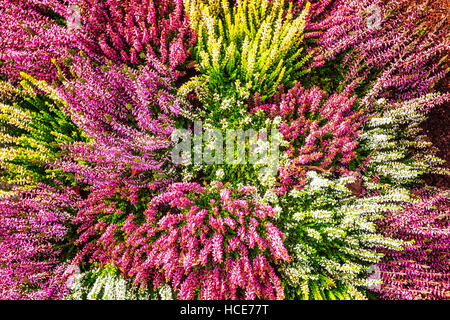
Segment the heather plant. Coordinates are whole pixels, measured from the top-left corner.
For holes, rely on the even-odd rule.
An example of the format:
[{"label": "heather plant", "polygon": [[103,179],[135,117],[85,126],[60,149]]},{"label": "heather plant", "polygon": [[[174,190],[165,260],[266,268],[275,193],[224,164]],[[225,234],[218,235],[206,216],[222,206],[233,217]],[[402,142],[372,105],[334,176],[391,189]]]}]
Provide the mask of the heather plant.
[{"label": "heather plant", "polygon": [[71,208],[78,197],[74,192],[68,189],[59,190],[40,184],[34,189],[18,192],[0,201],[0,299],[62,299],[69,291],[65,282],[67,266],[67,260],[71,255],[69,251],[73,250],[67,239],[68,229],[68,222],[73,212]]},{"label": "heather plant", "polygon": [[299,16],[294,16],[291,5],[287,10],[284,1],[273,1],[262,0],[240,1],[235,6],[231,7],[228,1],[196,1],[185,1],[186,9],[189,15],[192,28],[199,34],[195,48],[196,58],[201,75],[193,80],[197,85],[205,84],[213,94],[217,94],[222,98],[236,97],[241,87],[252,92],[259,92],[263,100],[272,96],[279,85],[283,84],[289,87],[303,74],[307,72],[305,65],[310,55],[301,44],[303,37],[303,33],[309,6],[308,2]]},{"label": "heather plant", "polygon": [[356,80],[353,85],[346,88],[343,92],[327,97],[326,92],[316,87],[306,89],[298,84],[285,93],[280,92],[274,99],[273,103],[264,103],[260,101],[259,95],[255,95],[253,113],[263,112],[266,117],[281,117],[280,131],[288,146],[283,151],[287,159],[280,167],[278,192],[284,193],[293,188],[301,188],[306,182],[306,173],[312,169],[324,172],[337,171],[342,173],[349,174],[349,170],[344,167],[357,158],[357,138],[361,132],[361,123],[363,119],[361,112],[355,110],[356,95],[352,95],[352,89],[358,84]]},{"label": "heather plant", "polygon": [[140,65],[145,64],[147,56],[155,57],[172,69],[177,69],[176,75],[184,69],[180,67],[185,66],[195,41],[195,36],[190,28],[188,18],[185,14],[182,0],[168,1],[170,0],[147,1],[143,3],[135,0],[117,1],[110,1],[98,0],[92,1],[82,0],[68,1],[79,10],[80,14],[79,26],[73,30],[77,42],[77,46],[91,56],[104,57],[112,61],[125,63],[131,65]]},{"label": "heather plant", "polygon": [[430,142],[425,141],[419,125],[425,119],[427,110],[435,105],[448,101],[450,95],[429,94],[418,98],[389,104],[383,99],[378,100],[379,107],[386,110],[370,118],[365,125],[364,132],[359,137],[362,149],[369,153],[369,163],[364,172],[368,182],[367,187],[373,190],[377,189],[404,188],[410,187],[421,183],[421,176],[425,173],[431,172],[443,174],[449,174],[442,166],[443,161],[436,156],[436,151],[430,146]]},{"label": "heather plant", "polygon": [[405,300],[428,299],[449,299],[450,295],[449,262],[450,231],[449,222],[449,200],[440,196],[433,195],[423,190],[414,193],[414,200],[411,204],[400,211],[390,211],[379,223],[379,228],[384,235],[395,236],[409,242],[402,252],[393,252],[389,250],[384,250],[385,256],[379,266],[383,283],[377,290],[383,299],[400,299]]},{"label": "heather plant", "polygon": [[[365,80],[360,88],[361,94],[367,94],[366,99],[361,102],[364,107],[369,108],[377,98],[398,99],[409,99],[418,97],[431,92],[434,84],[445,76],[446,71],[441,69],[446,58],[442,57],[449,48],[449,41],[445,34],[442,24],[435,26],[434,30],[427,30],[422,22],[423,17],[426,13],[426,6],[417,7],[414,11],[405,9],[405,1],[394,2],[378,1],[359,1],[349,0],[336,2],[327,8],[329,14],[320,16],[308,25],[308,31],[317,33],[316,45],[321,48],[321,54],[325,61],[331,61],[331,65],[327,64],[328,74],[323,74],[320,68],[311,76],[311,83],[324,82],[320,78],[326,78],[330,81],[337,80],[333,87],[338,90],[358,77],[363,77]],[[332,79],[329,72],[333,72],[335,75]]]},{"label": "heather plant", "polygon": [[97,67],[91,59],[82,58],[73,64],[72,68],[75,78],[65,83],[65,87],[59,90],[62,97],[66,100],[68,112],[75,123],[91,139],[86,143],[75,143],[67,149],[73,154],[60,163],[63,169],[76,174],[76,179],[84,183],[97,184],[120,183],[126,182],[131,189],[137,190],[143,188],[155,189],[165,185],[174,178],[174,165],[170,161],[169,147],[172,143],[171,134],[178,120],[183,121],[183,114],[189,115],[188,106],[176,98],[172,89],[173,75],[167,67],[154,60],[149,60],[146,67],[136,70],[111,63]]},{"label": "heather plant", "polygon": [[2,0],[0,3],[0,24],[1,28],[0,47],[0,76],[15,84],[22,80],[20,76],[20,72],[24,72],[38,79],[42,80],[53,81],[57,80],[57,69],[54,63],[62,63],[63,59],[68,55],[68,48],[72,48],[73,45],[70,33],[64,26],[64,20],[62,16],[54,14],[49,10],[39,4],[28,1],[18,0]]},{"label": "heather plant", "polygon": [[97,0],[96,1],[72,0],[62,3],[57,0],[41,1],[15,0],[13,1],[2,1],[0,5],[2,33],[0,57],[0,73],[6,76],[11,81],[20,81],[19,72],[25,72],[40,80],[53,81],[60,80],[61,69],[67,74],[73,59],[79,55],[80,50],[91,57],[104,62],[110,60],[136,67],[145,63],[147,57],[157,58],[173,70],[175,76],[184,75],[183,69],[189,64],[189,58],[195,38],[185,14],[182,0],[172,1],[151,1],[141,4],[137,1],[131,0],[125,2]]},{"label": "heather plant", "polygon": [[382,217],[382,212],[388,210],[394,210],[401,207],[396,203],[408,200],[408,195],[401,192],[393,191],[384,195],[361,198],[355,197],[347,186],[354,182],[355,178],[344,177],[334,180],[310,170],[307,174],[308,182],[301,190],[294,189],[279,199],[283,212],[277,222],[285,232],[286,237],[285,244],[293,261],[283,265],[282,272],[286,275],[284,284],[286,296],[291,299],[332,299],[365,299],[365,289],[376,284],[374,280],[369,278],[367,273],[370,267],[380,261],[383,255],[374,250],[381,247],[390,249],[395,252],[401,249],[401,242],[379,235],[376,231],[376,226],[374,222]]},{"label": "heather plant", "polygon": [[[271,264],[290,260],[283,243],[282,234],[272,222],[276,212],[270,206],[264,205],[252,199],[252,195],[256,190],[252,187],[244,187],[240,190],[230,189],[220,183],[206,188],[194,183],[179,183],[173,185],[149,202],[146,210],[140,215],[129,215],[124,223],[109,225],[103,234],[95,243],[95,247],[89,250],[93,252],[90,259],[107,263],[114,263],[123,275],[130,277],[143,288],[158,288],[166,283],[172,287],[178,299],[233,299],[240,298],[253,299],[258,297],[267,299],[284,298],[280,280]],[[90,230],[80,236],[85,239],[89,236]]]},{"label": "heather plant", "polygon": [[172,298],[172,289],[168,286],[163,286],[157,291],[145,291],[137,289],[137,287],[132,285],[130,281],[126,281],[120,274],[117,268],[112,265],[107,265],[102,269],[96,269],[82,273],[74,274],[71,286],[71,294],[65,299],[74,300],[140,300],[159,299],[168,300]]},{"label": "heather plant", "polygon": [[0,131],[2,142],[0,157],[0,167],[2,171],[0,175],[0,181],[9,187],[16,186],[34,187],[39,182],[51,184],[55,178],[66,180],[71,179],[62,174],[58,168],[50,168],[51,163],[61,156],[62,145],[83,140],[81,133],[64,112],[63,103],[59,100],[55,100],[50,97],[40,93],[39,87],[45,86],[45,82],[39,83],[34,79],[24,74],[25,79],[21,83],[21,87],[17,88],[5,82],[0,82],[1,89],[0,96]]}]

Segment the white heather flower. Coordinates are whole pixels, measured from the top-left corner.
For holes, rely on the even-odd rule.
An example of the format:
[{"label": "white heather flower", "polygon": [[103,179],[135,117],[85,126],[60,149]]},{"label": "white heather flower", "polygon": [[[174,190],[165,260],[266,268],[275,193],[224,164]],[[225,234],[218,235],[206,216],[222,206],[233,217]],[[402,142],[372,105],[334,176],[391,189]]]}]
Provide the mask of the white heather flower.
[{"label": "white heather flower", "polygon": [[213,99],[214,101],[219,103],[220,101],[221,103],[221,98],[219,94],[218,93],[214,93],[213,95]]},{"label": "white heather flower", "polygon": [[189,167],[185,167],[182,174],[182,180],[185,182],[191,181],[191,180],[194,176],[192,172],[187,168]]},{"label": "white heather flower", "polygon": [[306,175],[308,177],[307,178],[311,179],[309,184],[308,187],[309,190],[320,190],[325,188],[329,186],[330,185],[329,180],[325,179],[321,177],[314,171],[308,171]]},{"label": "white heather flower", "polygon": [[173,296],[172,290],[169,285],[166,284],[162,286],[158,289],[158,292],[161,298],[161,300],[173,300],[172,296]]},{"label": "white heather flower", "polygon": [[227,110],[232,109],[232,106],[234,102],[234,99],[230,98],[226,98],[228,99],[224,99],[221,104],[220,108],[223,110]]},{"label": "white heather flower", "polygon": [[[151,298],[148,292],[140,290],[128,282],[113,270],[103,270],[97,269],[92,272],[87,272],[80,275],[75,282],[75,285],[72,292],[68,298],[74,300],[80,300],[84,299],[93,300],[147,300]],[[95,276],[95,281],[91,284],[91,280],[93,275]]]},{"label": "white heather flower", "polygon": [[252,123],[252,120],[250,116],[246,116],[242,121],[243,124],[248,124]]},{"label": "white heather flower", "polygon": [[275,207],[273,208],[276,213],[276,216],[277,218],[281,215],[282,211],[282,207],[278,205],[275,205],[277,206],[273,206]]},{"label": "white heather flower", "polygon": [[216,178],[220,181],[222,181],[223,177],[224,179],[225,173],[223,169],[218,169],[215,173]]},{"label": "white heather flower", "polygon": [[275,127],[279,127],[279,124],[280,126],[282,120],[280,116],[276,116],[273,120],[273,124]]},{"label": "white heather flower", "polygon": [[67,284],[68,288],[72,290],[76,287],[77,283],[77,282],[81,277],[82,276],[80,271],[79,267],[76,267],[75,271],[69,276],[67,280]]},{"label": "white heather flower", "polygon": [[258,170],[258,179],[260,182],[262,186],[269,187],[273,186],[276,182],[276,177],[274,176],[270,167],[260,167]]},{"label": "white heather flower", "polygon": [[381,98],[379,99],[375,102],[379,105],[384,105],[386,103],[386,99],[385,98]]},{"label": "white heather flower", "polygon": [[296,189],[292,189],[289,193],[289,197],[290,196],[294,198],[297,198],[301,196],[302,194],[302,192]]},{"label": "white heather flower", "polygon": [[318,233],[315,229],[309,228],[305,228],[307,235],[312,238],[318,241],[321,241],[322,239],[322,238],[319,232]]},{"label": "white heather flower", "polygon": [[369,124],[371,127],[375,127],[379,126],[386,125],[394,123],[394,119],[390,117],[373,117],[375,118],[371,118]]},{"label": "white heather flower", "polygon": [[222,127],[222,129],[225,129],[229,127],[229,123],[228,122],[225,118],[221,120],[220,123]]},{"label": "white heather flower", "polygon": [[263,197],[262,202],[265,204],[270,204],[277,203],[278,201],[278,196],[273,192],[274,191],[270,189],[266,191]]}]

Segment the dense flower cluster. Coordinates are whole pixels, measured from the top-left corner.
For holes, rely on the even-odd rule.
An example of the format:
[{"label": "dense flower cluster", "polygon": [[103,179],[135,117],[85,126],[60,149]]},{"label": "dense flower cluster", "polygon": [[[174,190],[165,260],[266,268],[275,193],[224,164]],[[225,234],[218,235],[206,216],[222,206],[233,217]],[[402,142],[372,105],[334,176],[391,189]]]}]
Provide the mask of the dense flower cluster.
[{"label": "dense flower cluster", "polygon": [[[0,149],[0,167],[2,171],[0,175],[0,182],[10,185],[22,185],[31,187],[40,182],[51,184],[58,175],[59,168],[52,169],[48,167],[62,153],[62,145],[83,139],[78,129],[63,111],[63,102],[44,96],[38,92],[40,84],[30,76],[22,75],[28,79],[21,82],[22,88],[18,89],[5,82],[0,82],[2,89],[0,93],[0,121],[2,125],[0,132],[3,145]],[[59,176],[62,180],[67,179],[65,175]]]},{"label": "dense flower cluster", "polygon": [[56,80],[57,69],[55,64],[61,63],[64,57],[69,54],[68,50],[73,48],[72,38],[67,29],[62,26],[64,20],[61,16],[55,15],[52,19],[52,11],[29,1],[19,0],[8,1],[2,0],[0,3],[0,22],[2,30],[2,36],[0,40],[0,72],[7,77],[9,81],[14,82],[20,81],[19,72],[25,72],[40,79],[49,81]]},{"label": "dense flower cluster", "polygon": [[[426,30],[422,23],[427,5],[408,10],[407,1],[330,0],[147,0],[0,0],[0,285],[0,299],[366,299],[368,291],[383,299],[446,299],[450,297],[448,200],[428,190],[421,178],[424,173],[449,174],[418,127],[430,109],[450,100],[450,94],[434,92],[434,84],[445,76],[445,54],[450,45],[441,24]],[[200,162],[174,162],[177,140],[195,133],[188,155],[200,153]],[[207,131],[243,133],[243,146],[214,149],[219,138]],[[256,162],[222,161],[230,155],[236,157],[243,153]],[[251,131],[260,140],[251,142]]]},{"label": "dense flower cluster", "polygon": [[360,113],[353,110],[357,96],[350,96],[351,86],[342,92],[331,96],[326,99],[326,92],[316,87],[306,89],[297,83],[294,87],[280,97],[275,97],[279,104],[261,104],[258,94],[252,112],[264,111],[268,117],[281,117],[282,121],[279,127],[285,141],[289,142],[289,146],[285,152],[289,159],[285,165],[280,168],[280,181],[281,185],[278,189],[279,193],[284,193],[293,188],[301,188],[306,182],[306,173],[313,168],[325,172],[335,169],[332,165],[336,165],[339,172],[349,174],[348,170],[343,169],[337,164],[344,165],[350,163],[356,156],[357,138],[361,132],[360,128],[362,118]]},{"label": "dense flower cluster", "polygon": [[160,287],[158,291],[140,290],[121,277],[117,268],[112,265],[105,265],[104,267],[81,273],[77,269],[71,277],[69,286],[71,289],[71,293],[67,299],[76,300],[141,300],[156,299],[171,300],[173,295],[171,288],[166,285]]},{"label": "dense flower cluster", "polygon": [[143,3],[135,0],[119,1],[103,1],[99,0],[93,1],[81,0],[83,1],[70,1],[74,8],[69,14],[79,14],[79,25],[73,26],[79,29],[76,35],[77,45],[88,54],[119,62],[123,62],[136,65],[145,62],[147,56],[158,57],[161,62],[166,64],[172,69],[179,67],[185,62],[195,41],[194,33],[191,29],[187,17],[184,13],[183,0],[147,1]]},{"label": "dense flower cluster", "polygon": [[[253,187],[234,190],[223,187],[220,183],[209,190],[196,184],[188,183],[171,185],[167,190],[151,200],[144,212],[144,223],[138,223],[139,217],[129,214],[121,229],[125,233],[122,245],[113,238],[115,226],[103,234],[99,242],[104,244],[98,254],[98,259],[112,259],[120,262],[108,253],[112,250],[118,257],[125,255],[133,258],[122,259],[118,266],[125,274],[136,276],[134,281],[145,284],[153,282],[153,287],[157,288],[166,280],[178,294],[178,299],[190,299],[194,298],[207,299],[241,298],[252,299],[256,297],[270,299],[283,297],[280,281],[271,263],[290,260],[283,243],[282,234],[271,221],[276,212],[270,207],[246,198],[256,191]],[[155,239],[151,243],[146,239]]]},{"label": "dense flower cluster", "polygon": [[423,191],[416,193],[414,202],[402,211],[388,214],[380,223],[379,227],[383,234],[394,234],[403,239],[411,242],[406,245],[404,252],[386,252],[386,259],[380,265],[382,280],[387,284],[381,288],[382,298],[395,299],[448,299],[450,295],[450,281],[449,250],[450,244],[449,205],[448,200],[439,196],[431,196]]},{"label": "dense flower cluster", "polygon": [[59,191],[53,188],[40,185],[33,190],[22,192],[0,202],[1,213],[0,218],[0,252],[0,299],[63,299],[69,291],[65,283],[67,275],[67,261],[65,261],[69,249],[65,246],[67,230],[67,224],[71,217],[71,208],[76,198],[75,192],[69,190]]},{"label": "dense flower cluster", "polygon": [[79,181],[101,187],[116,183],[126,183],[129,188],[134,189],[147,188],[154,189],[173,179],[167,149],[171,144],[171,135],[176,123],[176,117],[181,114],[184,108],[175,97],[171,85],[174,77],[164,66],[153,60],[149,60],[145,67],[136,70],[111,64],[95,67],[87,60],[82,58],[73,64],[73,71],[76,76],[74,80],[68,81],[59,90],[67,105],[67,111],[78,126],[89,138],[88,142],[77,143],[67,147],[71,156],[61,159],[60,165],[65,170],[74,173]]}]

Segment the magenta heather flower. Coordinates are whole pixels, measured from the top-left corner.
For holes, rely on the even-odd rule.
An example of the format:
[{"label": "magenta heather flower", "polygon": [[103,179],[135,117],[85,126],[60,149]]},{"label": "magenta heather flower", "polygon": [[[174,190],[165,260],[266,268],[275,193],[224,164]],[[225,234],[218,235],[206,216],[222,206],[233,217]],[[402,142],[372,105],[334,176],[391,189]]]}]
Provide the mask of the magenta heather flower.
[{"label": "magenta heather flower", "polygon": [[379,227],[383,234],[405,240],[410,242],[405,248],[403,252],[384,250],[385,256],[379,266],[383,283],[378,291],[383,299],[450,299],[450,229],[449,200],[440,196],[433,196],[423,190],[416,192],[414,201],[408,208],[387,214],[385,218],[379,222]]},{"label": "magenta heather flower", "polygon": [[180,102],[176,97],[172,88],[173,74],[162,64],[152,59],[139,71],[111,64],[95,68],[91,59],[80,58],[73,63],[73,72],[78,75],[74,80],[66,82],[64,87],[59,90],[61,95],[67,102],[67,111],[78,126],[91,140],[87,143],[79,143],[67,146],[69,154],[66,161],[57,162],[65,170],[75,173],[76,180],[93,186],[92,190],[102,191],[108,184],[127,187],[136,198],[138,190],[145,188],[155,189],[163,186],[173,179],[173,166],[169,158],[168,147],[172,144],[171,135],[175,125],[175,119],[180,113]]},{"label": "magenta heather flower", "polygon": [[65,280],[67,264],[63,254],[63,246],[67,241],[67,224],[71,216],[71,209],[76,199],[75,193],[67,190],[61,191],[40,184],[36,189],[19,192],[0,201],[0,299],[62,299],[69,290],[66,285]]},{"label": "magenta heather flower", "polygon": [[352,89],[358,84],[357,80],[340,93],[329,96],[322,90],[316,87],[307,90],[299,84],[290,90],[274,99],[275,103],[262,104],[256,96],[252,112],[263,111],[270,117],[281,117],[282,121],[279,129],[283,135],[283,139],[289,142],[289,146],[285,152],[288,157],[288,161],[280,170],[280,183],[279,192],[284,193],[294,187],[301,188],[306,182],[306,174],[308,170],[329,171],[336,169],[342,173],[349,174],[345,168],[356,156],[357,138],[361,132],[360,126],[363,118],[360,112],[353,111],[355,106],[356,95],[351,95]]},{"label": "magenta heather flower", "polygon": [[129,63],[134,65],[144,63],[147,56],[157,57],[160,61],[168,66],[173,70],[184,64],[196,39],[192,30],[190,29],[188,19],[184,12],[183,0],[170,0],[148,1],[143,2],[134,0],[111,0],[105,1],[97,0],[91,1],[79,0],[70,2],[78,7],[82,13],[81,26],[75,32],[79,47],[86,51],[89,55],[98,56],[103,56],[110,60],[117,62]]},{"label": "magenta heather flower", "polygon": [[[137,284],[157,288],[165,282],[169,283],[177,293],[179,299],[253,299],[257,298],[272,299],[284,298],[280,280],[274,269],[274,264],[290,259],[283,243],[284,236],[270,221],[276,214],[274,210],[253,200],[248,194],[221,186],[205,188],[195,183],[176,183],[150,201],[143,215],[129,215],[123,223],[108,226],[100,221],[90,227],[86,227],[78,242],[89,247],[91,261],[103,264],[112,263],[118,267],[126,277],[132,277]],[[93,241],[97,234],[101,237]],[[215,199],[213,205],[210,199]]]},{"label": "magenta heather flower", "polygon": [[[445,76],[445,71],[441,69],[443,61],[439,59],[450,49],[450,40],[445,36],[446,30],[437,24],[435,30],[425,30],[421,20],[427,14],[426,6],[416,6],[414,10],[408,10],[411,1],[355,0],[344,0],[334,2],[320,1],[320,6],[325,10],[326,14],[318,15],[312,19],[306,29],[314,35],[314,41],[320,49],[317,53],[327,61],[334,60],[348,71],[344,80],[348,83],[361,76],[373,84],[369,96],[372,101],[366,101],[364,107],[369,108],[375,96],[393,99],[412,99],[431,92],[434,84]],[[379,79],[374,79],[371,74],[376,70]],[[342,60],[337,55],[343,55]]]},{"label": "magenta heather flower", "polygon": [[69,30],[59,25],[47,15],[46,9],[30,1],[16,0],[2,0],[0,3],[0,26],[1,30],[0,45],[0,74],[6,75],[11,82],[18,81],[20,72],[24,72],[42,80],[52,81],[57,79],[57,74],[58,70],[52,60],[57,63],[61,63],[64,57],[68,56],[68,48],[73,48],[73,42],[71,38]]},{"label": "magenta heather flower", "polygon": [[143,3],[134,0],[118,1],[111,0],[105,1],[72,0],[62,3],[57,0],[36,1],[22,0],[1,0],[0,5],[0,25],[2,29],[2,37],[0,41],[0,73],[18,81],[20,72],[25,72],[40,80],[54,81],[59,78],[58,73],[63,70],[68,75],[71,61],[80,51],[103,62],[107,60],[136,66],[144,64],[147,57],[157,58],[172,70],[179,69],[173,73],[177,76],[183,74],[179,66],[185,66],[196,39],[185,14],[182,0],[147,1]]}]

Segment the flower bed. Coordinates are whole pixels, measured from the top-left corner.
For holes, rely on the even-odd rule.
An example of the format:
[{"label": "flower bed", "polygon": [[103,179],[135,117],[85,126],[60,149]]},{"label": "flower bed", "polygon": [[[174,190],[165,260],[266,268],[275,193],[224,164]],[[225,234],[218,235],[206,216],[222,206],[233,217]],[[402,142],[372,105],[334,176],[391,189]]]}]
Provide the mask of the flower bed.
[{"label": "flower bed", "polygon": [[412,6],[408,1],[305,0],[236,0],[114,1],[0,0],[0,137],[0,299],[358,299],[450,299],[449,259],[450,233],[447,199],[425,184],[423,176],[450,174],[421,129],[428,113],[450,100],[450,93],[436,91],[436,84],[446,76],[446,56],[450,45],[443,23],[429,24],[426,4]]}]

